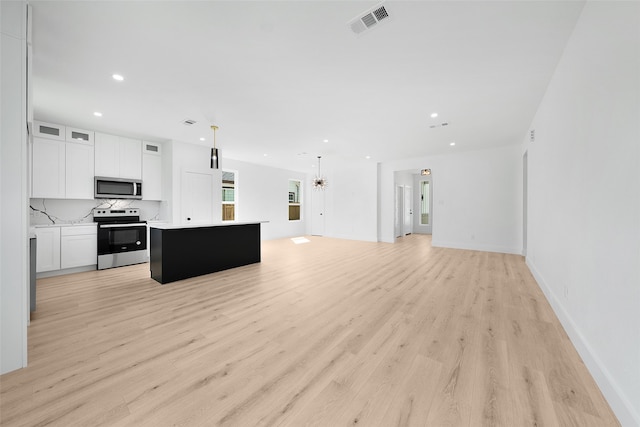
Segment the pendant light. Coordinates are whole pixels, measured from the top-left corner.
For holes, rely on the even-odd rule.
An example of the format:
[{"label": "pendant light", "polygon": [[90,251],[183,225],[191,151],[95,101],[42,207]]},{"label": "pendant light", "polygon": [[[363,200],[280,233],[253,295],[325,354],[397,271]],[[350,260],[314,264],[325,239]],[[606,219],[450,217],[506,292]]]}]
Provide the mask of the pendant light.
[{"label": "pendant light", "polygon": [[321,156],[317,156],[318,160],[318,173],[314,179],[313,181],[313,185],[314,189],[320,189],[324,190],[327,185],[327,181],[321,174],[320,166],[320,162]]},{"label": "pendant light", "polygon": [[211,153],[210,168],[215,169],[219,169],[219,152],[217,148],[216,147],[216,131],[218,130],[218,126],[212,125],[211,128],[213,130],[214,134],[214,139],[213,148],[211,149]]}]

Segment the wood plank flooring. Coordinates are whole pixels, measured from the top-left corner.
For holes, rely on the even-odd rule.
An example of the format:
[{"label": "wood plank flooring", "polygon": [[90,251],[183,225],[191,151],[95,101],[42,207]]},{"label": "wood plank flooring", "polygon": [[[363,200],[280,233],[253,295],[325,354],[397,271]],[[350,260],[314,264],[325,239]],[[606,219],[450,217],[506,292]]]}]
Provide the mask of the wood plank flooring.
[{"label": "wood plank flooring", "polygon": [[430,247],[430,236],[412,235],[391,244],[309,237],[310,243],[295,244],[289,239],[263,242],[262,263],[161,286],[150,278],[147,264],[38,280],[38,311],[29,329],[29,367],[0,377],[0,424],[4,426],[440,426],[615,426],[619,425],[520,256]]}]

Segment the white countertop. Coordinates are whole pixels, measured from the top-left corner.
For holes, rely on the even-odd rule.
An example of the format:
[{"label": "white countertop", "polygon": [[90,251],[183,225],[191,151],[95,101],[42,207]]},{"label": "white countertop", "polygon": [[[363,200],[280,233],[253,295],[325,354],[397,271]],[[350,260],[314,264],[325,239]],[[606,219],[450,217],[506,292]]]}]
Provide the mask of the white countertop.
[{"label": "white countertop", "polygon": [[270,221],[224,221],[226,222],[214,223],[188,223],[184,224],[164,223],[149,224],[149,228],[153,228],[166,230],[173,229],[200,228],[215,227],[224,226],[243,225],[264,223],[268,223]]},{"label": "white countertop", "polygon": [[94,222],[86,222],[84,223],[68,223],[52,224],[48,224],[32,225],[31,228],[38,228],[57,227],[67,227],[88,226],[95,226],[98,224]]}]

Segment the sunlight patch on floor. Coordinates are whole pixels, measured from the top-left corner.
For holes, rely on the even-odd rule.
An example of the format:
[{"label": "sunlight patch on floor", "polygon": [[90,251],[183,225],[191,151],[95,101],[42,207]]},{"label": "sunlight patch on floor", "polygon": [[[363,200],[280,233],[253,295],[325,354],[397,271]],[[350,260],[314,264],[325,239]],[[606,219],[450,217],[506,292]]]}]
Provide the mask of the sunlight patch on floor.
[{"label": "sunlight patch on floor", "polygon": [[304,237],[295,237],[290,239],[296,244],[301,244],[310,242],[311,241]]}]

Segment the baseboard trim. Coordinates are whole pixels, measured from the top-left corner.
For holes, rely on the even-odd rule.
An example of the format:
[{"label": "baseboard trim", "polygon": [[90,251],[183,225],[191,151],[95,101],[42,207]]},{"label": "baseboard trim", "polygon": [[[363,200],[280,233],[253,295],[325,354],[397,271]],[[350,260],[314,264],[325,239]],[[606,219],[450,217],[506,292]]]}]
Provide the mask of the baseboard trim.
[{"label": "baseboard trim", "polygon": [[640,427],[640,416],[632,404],[619,387],[604,364],[597,356],[558,297],[552,291],[532,261],[527,256],[526,264],[534,277],[577,351],[605,397],[622,426],[629,427]]}]

